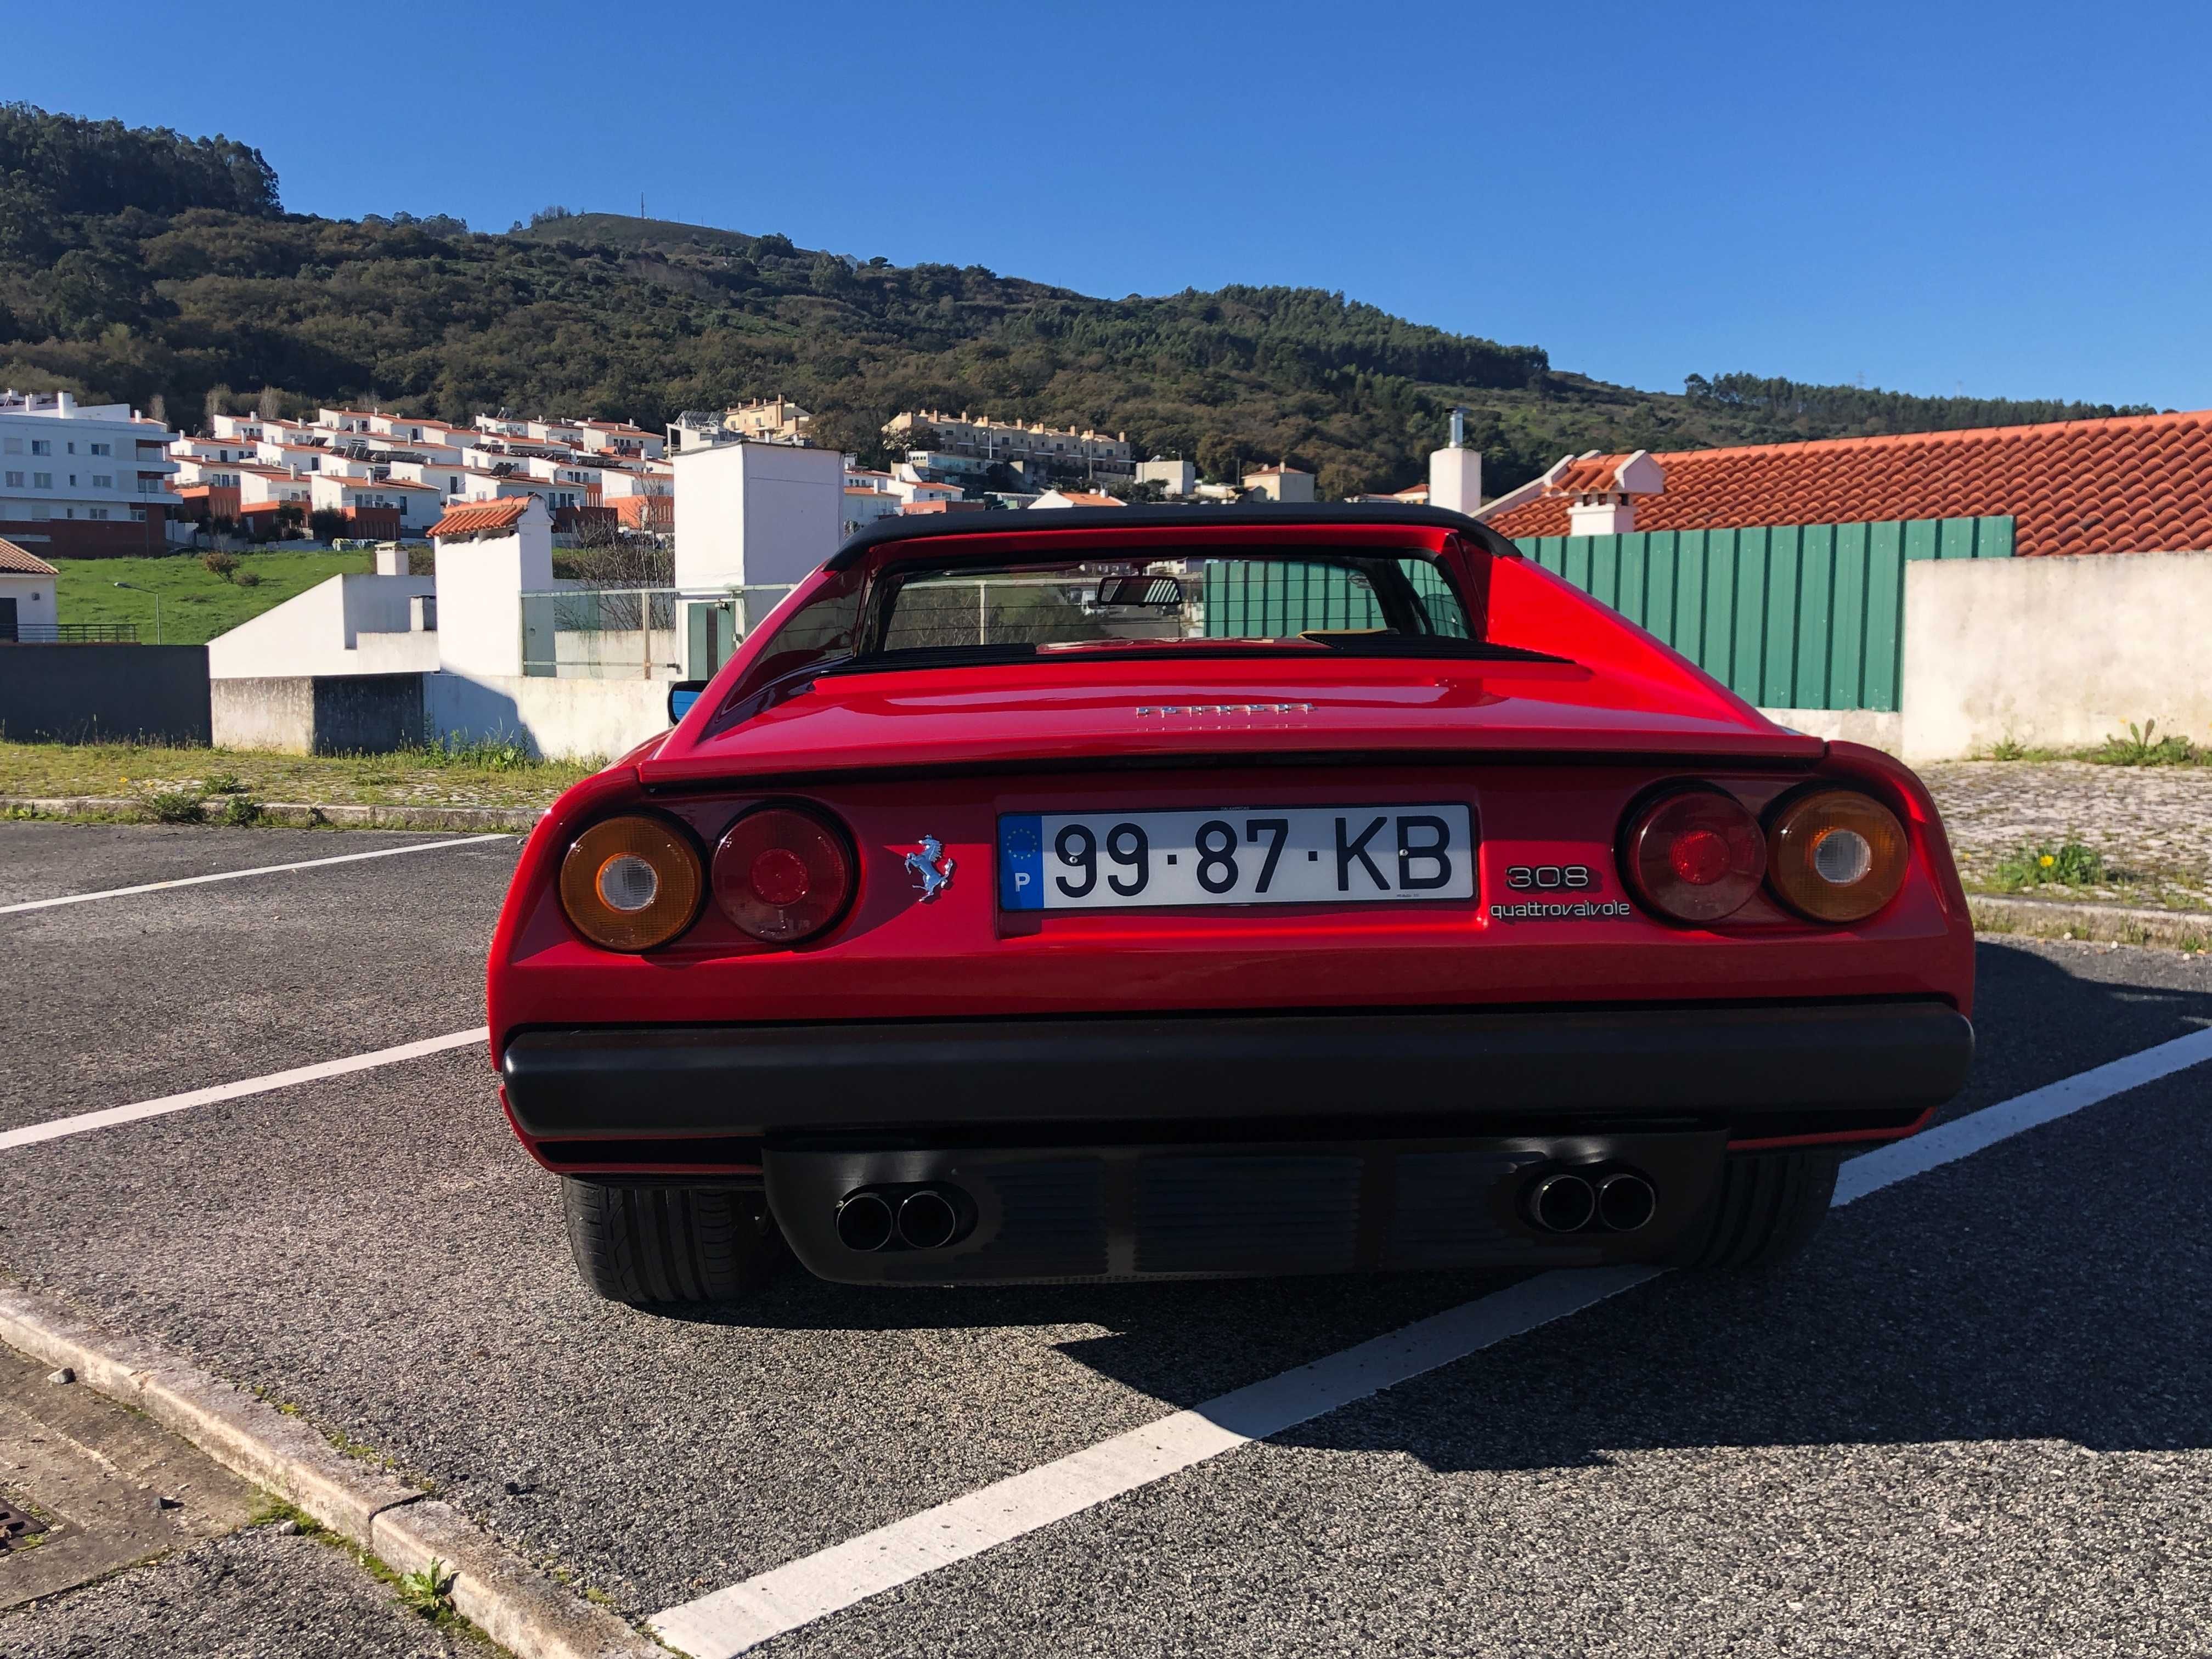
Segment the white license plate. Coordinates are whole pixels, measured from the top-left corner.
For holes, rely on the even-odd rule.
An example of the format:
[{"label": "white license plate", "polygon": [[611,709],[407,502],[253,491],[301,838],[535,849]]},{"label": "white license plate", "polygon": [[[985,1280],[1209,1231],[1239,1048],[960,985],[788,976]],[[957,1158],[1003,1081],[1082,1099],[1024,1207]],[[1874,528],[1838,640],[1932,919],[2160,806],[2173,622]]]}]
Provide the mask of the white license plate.
[{"label": "white license plate", "polygon": [[1474,894],[1474,853],[1469,809],[1462,804],[1335,807],[1242,807],[1188,811],[1012,815],[999,819],[999,886],[1004,909],[1028,910],[1470,899]]}]

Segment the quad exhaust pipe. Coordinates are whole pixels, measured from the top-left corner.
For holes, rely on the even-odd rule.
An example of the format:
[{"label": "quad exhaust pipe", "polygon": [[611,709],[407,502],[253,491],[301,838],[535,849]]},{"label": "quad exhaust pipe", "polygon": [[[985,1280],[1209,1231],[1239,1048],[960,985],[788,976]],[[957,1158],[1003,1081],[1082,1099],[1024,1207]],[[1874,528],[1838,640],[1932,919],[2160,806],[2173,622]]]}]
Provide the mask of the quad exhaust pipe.
[{"label": "quad exhaust pipe", "polygon": [[1528,1190],[1525,1206],[1529,1218],[1541,1231],[1561,1234],[1595,1231],[1632,1232],[1649,1224],[1656,1209],[1656,1190],[1648,1178],[1635,1171],[1618,1170],[1589,1175],[1565,1170],[1539,1177]]},{"label": "quad exhaust pipe", "polygon": [[931,1185],[906,1188],[861,1188],[847,1194],[836,1207],[835,1225],[838,1239],[849,1249],[867,1254],[892,1247],[923,1250],[940,1249],[956,1241],[972,1207],[957,1189]]}]

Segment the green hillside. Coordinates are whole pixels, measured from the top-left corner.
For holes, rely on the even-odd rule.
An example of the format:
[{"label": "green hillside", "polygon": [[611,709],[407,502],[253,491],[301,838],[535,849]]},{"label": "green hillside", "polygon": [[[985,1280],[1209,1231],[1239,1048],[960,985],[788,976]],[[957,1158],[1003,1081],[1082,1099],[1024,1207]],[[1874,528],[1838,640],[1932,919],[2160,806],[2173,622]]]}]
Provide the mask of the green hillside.
[{"label": "green hillside", "polygon": [[196,426],[210,394],[236,405],[360,402],[459,420],[485,407],[624,419],[655,428],[678,411],[782,392],[815,410],[822,440],[867,453],[884,419],[904,407],[939,406],[1127,432],[1143,453],[1182,453],[1220,477],[1247,459],[1284,457],[1319,471],[1325,493],[1399,487],[1416,478],[1451,404],[1467,404],[1491,489],[1509,488],[1570,450],[1676,447],[2109,415],[2110,406],[1907,396],[1736,375],[1693,380],[1681,395],[1622,388],[1553,368],[1544,349],[1446,333],[1322,290],[1244,287],[1105,301],[971,267],[863,261],[797,247],[786,238],[553,209],[505,234],[478,234],[449,218],[334,221],[281,211],[274,170],[245,145],[55,115],[19,104],[0,107],[0,383],[165,405],[172,422]]}]

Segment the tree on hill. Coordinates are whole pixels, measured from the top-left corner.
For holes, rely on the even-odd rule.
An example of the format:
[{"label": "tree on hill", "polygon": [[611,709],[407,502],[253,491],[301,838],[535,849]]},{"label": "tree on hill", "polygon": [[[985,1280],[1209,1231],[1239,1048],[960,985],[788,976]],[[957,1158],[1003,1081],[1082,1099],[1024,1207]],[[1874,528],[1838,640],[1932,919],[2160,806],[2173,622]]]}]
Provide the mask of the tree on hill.
[{"label": "tree on hill", "polygon": [[1492,489],[1510,489],[1571,451],[1659,449],[2100,415],[2106,406],[1916,398],[1735,375],[1692,380],[1685,396],[1618,387],[1554,369],[1543,349],[1432,329],[1322,289],[1249,286],[1107,301],[968,265],[895,265],[798,247],[787,239],[550,207],[507,235],[473,235],[457,220],[397,212],[348,222],[281,212],[274,170],[244,144],[47,113],[21,104],[0,106],[0,383],[191,410],[217,388],[276,387],[305,404],[363,401],[458,421],[493,406],[662,425],[678,413],[781,392],[813,411],[817,438],[880,461],[892,454],[879,429],[890,413],[938,406],[1127,434],[1139,452],[1192,455],[1208,477],[1234,483],[1245,459],[1293,456],[1338,491],[1401,489],[1420,477],[1452,404],[1466,405]]}]

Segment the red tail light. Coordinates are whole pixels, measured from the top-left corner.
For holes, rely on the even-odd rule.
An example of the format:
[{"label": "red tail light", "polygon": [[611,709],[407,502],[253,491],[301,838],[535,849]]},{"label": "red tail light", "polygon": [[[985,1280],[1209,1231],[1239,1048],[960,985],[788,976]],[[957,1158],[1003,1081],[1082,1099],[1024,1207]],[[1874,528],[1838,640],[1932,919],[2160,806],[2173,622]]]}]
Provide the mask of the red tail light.
[{"label": "red tail light", "polygon": [[1650,805],[1631,821],[1623,842],[1624,877],[1648,906],[1670,919],[1701,924],[1721,920],[1738,910],[1759,890],[1766,870],[1766,840],[1752,813],[1732,796],[1702,787],[1668,795]]},{"label": "red tail light", "polygon": [[808,811],[772,805],[746,813],[725,835],[712,860],[712,886],[716,902],[728,919],[746,934],[766,944],[794,945],[821,934],[843,915],[855,889],[855,864],[842,833]]}]

